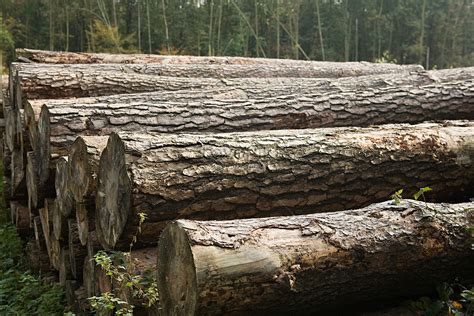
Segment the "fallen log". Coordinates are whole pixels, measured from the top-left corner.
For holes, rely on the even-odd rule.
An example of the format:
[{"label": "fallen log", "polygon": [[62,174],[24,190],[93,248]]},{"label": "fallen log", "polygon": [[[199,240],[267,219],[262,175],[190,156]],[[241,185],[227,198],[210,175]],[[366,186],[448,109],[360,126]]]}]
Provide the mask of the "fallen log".
[{"label": "fallen log", "polygon": [[166,55],[138,54],[117,54],[95,53],[80,53],[37,50],[21,48],[16,50],[17,61],[53,64],[145,64],[184,65],[188,64],[201,65],[285,65],[289,66],[294,65],[302,65],[321,69],[326,71],[336,69],[344,64],[352,71],[358,74],[366,73],[364,71],[398,71],[404,67],[401,65],[363,62],[349,62],[343,63],[337,62],[306,61],[302,60],[264,58],[235,57],[215,56],[188,56]]},{"label": "fallen log", "polygon": [[287,313],[294,311],[321,312],[324,308],[404,296],[428,294],[439,284],[457,277],[473,281],[474,275],[471,266],[474,258],[468,229],[474,222],[474,203],[454,204],[435,204],[405,200],[398,205],[391,201],[372,205],[364,209],[314,215],[207,222],[180,220],[168,226],[161,236],[158,248],[158,285],[161,311],[165,315],[221,315]]},{"label": "fallen log", "polygon": [[[322,72],[318,69],[305,66],[294,66],[238,65],[216,65],[212,66],[186,65],[174,65],[170,66],[153,64],[133,65],[110,64],[106,65],[55,65],[33,64],[15,64],[16,72],[16,107],[21,109],[25,100],[30,99],[80,97],[156,91],[177,89],[177,87],[198,88],[217,84],[222,86],[228,82],[217,78],[272,78],[276,77],[321,78],[353,77],[356,73],[335,68],[327,72]],[[388,71],[388,73],[404,73],[424,71],[421,66],[396,66],[398,71]],[[384,74],[384,71],[366,72],[365,74]],[[340,67],[344,68],[351,67],[341,63]]]},{"label": "fallen log", "polygon": [[[55,156],[67,155],[68,150],[77,135],[107,135],[115,131],[204,132],[297,128],[309,128],[337,126],[363,126],[387,123],[416,123],[427,120],[462,119],[474,119],[473,112],[474,96],[471,91],[474,86],[474,67],[466,73],[460,70],[456,74],[465,80],[444,82],[443,75],[438,75],[437,84],[425,74],[401,75],[394,77],[367,77],[357,81],[341,79],[332,82],[312,80],[286,82],[276,78],[273,90],[266,85],[248,86],[244,93],[250,92],[255,98],[226,98],[221,95],[222,89],[200,91],[195,95],[187,90],[174,93],[174,99],[182,101],[165,101],[166,97],[159,93],[143,94],[128,96],[120,95],[103,98],[94,98],[63,100],[37,100],[28,102],[25,111],[31,135],[39,133],[33,146],[40,162],[40,181],[47,181],[51,154]],[[451,72],[447,77],[455,76]]]},{"label": "fallen log", "polygon": [[335,211],[363,206],[388,198],[397,188],[404,187],[407,194],[412,194],[422,187],[429,186],[433,189],[428,198],[434,201],[462,201],[474,196],[474,169],[472,165],[474,154],[474,126],[472,122],[453,121],[440,124],[433,123],[388,125],[366,128],[357,127],[208,134],[180,134],[126,133],[112,134],[101,155],[96,198],[96,230],[98,238],[105,249],[114,248],[120,239],[125,242],[120,247],[126,246],[138,229],[139,213],[147,215],[138,239],[145,243],[154,243],[166,221],[182,218],[201,219],[226,219],[301,214],[316,211]]}]

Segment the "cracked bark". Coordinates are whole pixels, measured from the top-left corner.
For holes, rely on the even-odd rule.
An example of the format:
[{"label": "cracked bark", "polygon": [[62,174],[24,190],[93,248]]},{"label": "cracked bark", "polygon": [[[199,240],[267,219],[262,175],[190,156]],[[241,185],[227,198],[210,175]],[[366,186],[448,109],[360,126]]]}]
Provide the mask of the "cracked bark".
[{"label": "cracked bark", "polygon": [[367,128],[358,127],[206,134],[187,134],[121,133],[111,135],[100,159],[96,204],[96,228],[99,240],[105,249],[126,245],[135,232],[139,213],[145,213],[147,217],[139,237],[141,242],[154,243],[166,221],[182,218],[201,219],[223,219],[272,216],[335,211],[363,206],[385,199],[402,186],[407,194],[414,194],[420,187],[429,186],[433,189],[428,198],[438,201],[464,200],[474,196],[474,130],[472,122],[453,121],[440,124],[435,123],[386,125]]},{"label": "cracked bark", "polygon": [[[275,79],[277,83],[273,86],[253,84],[232,89],[186,90],[163,93],[154,93],[65,100],[44,100],[28,101],[25,110],[29,133],[41,163],[39,172],[41,181],[47,180],[50,155],[58,156],[66,155],[69,147],[78,135],[107,135],[115,131],[205,132],[295,128],[312,128],[330,126],[362,126],[387,123],[417,123],[425,120],[474,119],[471,108],[474,103],[474,67],[472,70],[440,71],[438,75],[415,74],[411,76],[369,76],[355,82],[351,79],[325,80],[299,80]],[[452,81],[453,77],[464,80]]]},{"label": "cracked bark", "polygon": [[[240,57],[192,56],[155,55],[145,54],[116,54],[94,53],[83,53],[61,52],[27,49],[16,49],[16,55],[19,61],[52,64],[121,64],[145,64],[184,65],[188,64],[205,65],[284,65],[288,66],[295,65],[303,65],[308,67],[325,68],[333,69],[342,64],[337,62],[331,62],[309,61],[285,59],[257,58]],[[356,68],[398,69],[400,65],[386,64],[378,64],[366,62],[348,62],[347,65]]]},{"label": "cracked bark", "polygon": [[304,66],[230,65],[175,65],[137,64],[123,65],[119,64],[97,65],[56,65],[34,64],[20,64],[16,63],[11,66],[16,69],[15,73],[17,77],[14,82],[16,91],[14,107],[22,109],[25,99],[58,98],[109,95],[123,93],[169,90],[179,87],[195,88],[209,86],[223,85],[227,80],[224,79],[241,78],[244,83],[246,78],[262,79],[277,77],[322,78],[330,78],[351,77],[360,75],[387,74],[397,74],[423,71],[422,66],[378,65],[358,69],[344,63],[337,64],[334,68],[322,69]]},{"label": "cracked bark", "polygon": [[372,205],[363,209],[340,212],[299,216],[207,222],[180,220],[168,226],[161,236],[157,252],[158,256],[157,277],[162,312],[166,315],[239,315],[265,313],[287,313],[292,311],[321,312],[325,308],[367,301],[427,294],[431,292],[436,285],[456,277],[469,280],[474,278],[471,267],[474,254],[470,245],[470,236],[468,229],[474,222],[474,203],[452,204],[433,204],[409,200],[405,200],[397,206],[391,201]]}]

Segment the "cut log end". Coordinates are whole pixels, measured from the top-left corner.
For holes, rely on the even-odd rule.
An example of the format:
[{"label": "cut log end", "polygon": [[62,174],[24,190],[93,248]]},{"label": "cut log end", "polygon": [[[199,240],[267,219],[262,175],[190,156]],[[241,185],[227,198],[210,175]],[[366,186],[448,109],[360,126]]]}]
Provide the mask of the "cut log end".
[{"label": "cut log end", "polygon": [[69,155],[70,161],[70,166],[71,184],[70,188],[72,193],[75,200],[81,202],[88,191],[90,175],[91,171],[88,161],[87,147],[82,137],[78,137],[74,142],[70,149]]},{"label": "cut log end", "polygon": [[70,191],[69,176],[69,166],[67,157],[61,157],[57,160],[56,167],[55,185],[56,195],[56,201],[59,211],[62,215],[66,217],[70,216],[73,206],[73,199]]},{"label": "cut log end", "polygon": [[178,223],[172,223],[162,232],[158,245],[157,276],[158,290],[160,294],[160,306],[164,315],[195,315],[197,306],[197,279],[191,247],[188,237],[184,229],[182,229]]},{"label": "cut log end", "polygon": [[125,158],[125,150],[124,145],[118,135],[112,134],[109,139],[100,159],[100,164],[98,180],[98,187],[96,201],[96,228],[98,232],[98,238],[104,248],[108,250],[113,249],[124,229],[128,218],[131,207],[131,182],[128,176]]},{"label": "cut log end", "polygon": [[38,148],[37,152],[38,166],[38,174],[39,182],[40,186],[46,183],[49,177],[49,170],[51,154],[50,141],[51,136],[50,115],[48,108],[44,105],[41,110],[41,111],[38,123]]}]

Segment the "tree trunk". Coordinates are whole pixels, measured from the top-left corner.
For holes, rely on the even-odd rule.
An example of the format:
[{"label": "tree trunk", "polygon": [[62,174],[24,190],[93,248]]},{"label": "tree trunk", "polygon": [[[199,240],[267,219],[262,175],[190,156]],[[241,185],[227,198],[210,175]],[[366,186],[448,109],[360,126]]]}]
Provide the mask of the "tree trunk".
[{"label": "tree trunk", "polygon": [[328,212],[363,206],[386,198],[401,186],[410,195],[426,185],[432,188],[430,199],[450,201],[467,199],[474,196],[474,169],[472,163],[474,156],[474,124],[469,122],[453,121],[440,124],[430,123],[415,125],[404,124],[365,128],[358,127],[209,134],[150,134],[126,133],[112,134],[101,156],[96,203],[96,229],[100,242],[105,249],[112,249],[119,240],[129,241],[137,231],[138,213],[145,213],[147,217],[139,237],[143,243],[154,243],[166,221],[182,218],[201,219],[229,219],[243,217],[260,217],[309,213],[318,210]]},{"label": "tree trunk", "polygon": [[[124,64],[164,64],[183,65],[187,64],[208,65],[284,65],[288,66],[297,65],[305,65],[308,67],[322,67],[326,65],[335,64],[315,61],[309,61],[285,59],[258,58],[238,57],[192,56],[133,54],[105,54],[85,53],[57,52],[27,49],[16,49],[16,57],[20,61],[54,64],[115,64],[119,63]],[[378,66],[384,67],[382,64]]]},{"label": "tree trunk", "polygon": [[219,78],[225,79],[234,78],[261,78],[284,77],[317,78],[332,78],[349,77],[365,75],[405,73],[422,70],[422,66],[412,65],[405,66],[390,64],[351,63],[330,63],[322,62],[321,66],[308,67],[308,65],[297,65],[293,66],[277,65],[175,65],[140,64],[70,65],[22,64],[16,66],[18,69],[16,106],[22,109],[22,100],[29,99],[79,97],[138,92],[156,91],[163,81],[163,76],[206,79]]},{"label": "tree trunk", "polygon": [[471,246],[469,229],[473,224],[474,203],[454,204],[432,204],[404,199],[398,206],[391,201],[372,205],[364,209],[332,213],[301,216],[205,222],[181,220],[169,225],[159,240],[157,273],[161,310],[164,315],[206,315],[281,314],[293,312],[323,312],[325,308],[390,298],[397,298],[431,293],[434,288],[441,283],[458,277],[472,281],[474,274],[471,268],[474,256]]},{"label": "tree trunk", "polygon": [[311,128],[327,126],[362,126],[374,124],[407,122],[415,123],[427,120],[460,119],[474,119],[473,112],[468,109],[474,101],[471,91],[473,87],[474,67],[462,70],[398,75],[367,76],[356,81],[345,78],[335,80],[321,79],[248,79],[225,81],[234,88],[218,86],[214,88],[172,91],[154,93],[65,100],[44,100],[28,101],[25,110],[30,134],[39,133],[33,146],[40,158],[40,181],[47,181],[51,154],[56,156],[67,155],[68,150],[77,135],[107,135],[114,131],[136,131],[141,130],[167,132],[202,132],[294,128]]}]

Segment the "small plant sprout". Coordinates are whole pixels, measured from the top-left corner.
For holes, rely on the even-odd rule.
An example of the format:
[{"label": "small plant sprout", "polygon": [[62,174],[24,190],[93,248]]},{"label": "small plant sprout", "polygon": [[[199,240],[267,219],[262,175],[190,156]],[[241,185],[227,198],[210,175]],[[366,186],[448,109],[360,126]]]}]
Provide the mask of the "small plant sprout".
[{"label": "small plant sprout", "polygon": [[399,190],[392,194],[391,197],[392,200],[395,205],[399,205],[402,199],[403,199],[402,197],[403,189],[399,189]]},{"label": "small plant sprout", "polygon": [[423,199],[426,203],[425,193],[433,190],[429,187],[423,187],[419,189],[419,191],[414,194],[413,197],[415,200],[419,200],[420,196],[424,198]]}]

